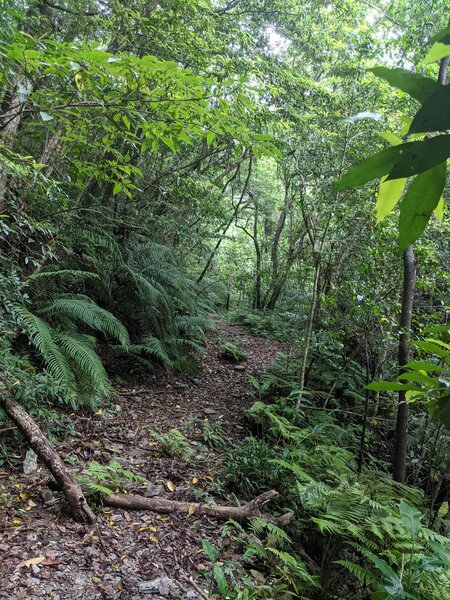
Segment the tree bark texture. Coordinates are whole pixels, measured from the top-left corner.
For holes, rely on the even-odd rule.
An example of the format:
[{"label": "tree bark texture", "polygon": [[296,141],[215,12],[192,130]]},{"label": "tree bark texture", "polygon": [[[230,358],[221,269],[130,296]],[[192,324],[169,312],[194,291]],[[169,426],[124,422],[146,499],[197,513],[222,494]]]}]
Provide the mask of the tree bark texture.
[{"label": "tree bark texture", "polygon": [[[416,274],[416,269],[414,251],[412,245],[403,252],[404,278],[403,276],[402,309],[400,323],[401,330],[399,338],[398,361],[400,369],[409,361],[409,355],[410,335],[414,295]],[[406,393],[403,389],[399,394],[393,460],[393,476],[394,480],[400,483],[404,483],[406,476],[406,450],[409,407],[406,401]]]},{"label": "tree bark texture", "polygon": [[63,461],[51,446],[47,439],[39,427],[20,404],[14,399],[0,380],[0,401],[3,402],[6,412],[16,424],[25,437],[30,446],[36,453],[51,473],[61,488],[66,498],[75,519],[82,523],[90,524],[95,522],[95,516],[88,504],[82,491],[68,470]]},{"label": "tree bark texture", "polygon": [[239,522],[244,522],[251,518],[262,517],[271,522],[281,527],[286,526],[293,517],[293,513],[289,512],[279,517],[275,517],[263,514],[261,511],[261,506],[279,494],[274,490],[270,490],[241,506],[234,507],[230,506],[216,505],[175,501],[160,497],[155,497],[149,498],[142,496],[130,494],[113,494],[103,497],[104,503],[110,506],[127,510],[149,510],[155,512],[167,514],[174,513],[178,513],[194,515],[206,515],[221,520],[233,519]]}]

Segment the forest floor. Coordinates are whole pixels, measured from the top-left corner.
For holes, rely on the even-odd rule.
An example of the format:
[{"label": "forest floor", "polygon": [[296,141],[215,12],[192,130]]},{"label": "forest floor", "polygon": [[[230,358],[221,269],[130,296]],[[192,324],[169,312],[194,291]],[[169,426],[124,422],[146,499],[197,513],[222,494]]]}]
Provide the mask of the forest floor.
[{"label": "forest floor", "polygon": [[[208,560],[202,550],[202,538],[217,542],[223,524],[207,516],[167,515],[98,507],[98,527],[94,529],[75,523],[68,514],[61,494],[47,488],[48,472],[40,465],[29,475],[23,474],[21,462],[6,462],[0,469],[0,600],[33,600],[39,598],[58,600],[109,598],[139,600],[175,597],[186,599],[208,597],[207,585],[200,572],[208,567]],[[74,428],[66,438],[56,444],[57,450],[76,473],[92,460],[105,464],[114,459],[128,470],[145,477],[149,482],[128,483],[128,490],[145,495],[162,495],[169,499],[188,501],[208,501],[211,497],[221,504],[233,504],[220,485],[221,454],[200,443],[206,420],[210,425],[219,422],[225,438],[237,440],[245,435],[244,413],[254,400],[253,391],[245,373],[257,376],[273,361],[277,352],[288,350],[286,344],[254,336],[231,324],[219,322],[216,330],[208,338],[206,354],[200,358],[201,368],[196,375],[162,372],[149,376],[132,390],[117,386],[120,395],[95,413],[72,414]],[[187,461],[166,456],[151,432],[165,433],[176,427],[188,438],[193,458]],[[242,366],[220,359],[220,347],[226,340],[235,343],[249,354]],[[151,591],[155,579],[165,577],[171,580],[156,583],[160,592]],[[53,424],[40,422],[50,432]]]}]

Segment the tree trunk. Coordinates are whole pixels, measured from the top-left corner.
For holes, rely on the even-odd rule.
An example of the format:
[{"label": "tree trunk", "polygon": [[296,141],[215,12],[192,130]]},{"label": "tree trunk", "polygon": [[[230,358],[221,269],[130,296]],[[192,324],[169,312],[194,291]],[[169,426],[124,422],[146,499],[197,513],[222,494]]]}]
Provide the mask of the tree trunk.
[{"label": "tree trunk", "polygon": [[[415,260],[413,248],[411,245],[403,252],[404,273],[402,299],[402,309],[400,323],[401,330],[399,338],[398,360],[400,369],[409,361],[409,346],[416,273]],[[406,401],[406,392],[403,390],[399,392],[395,439],[393,459],[393,479],[400,483],[404,483],[406,475],[406,452],[407,430],[409,411],[409,407]]]},{"label": "tree trunk", "polygon": [[279,517],[274,517],[266,515],[261,512],[260,507],[267,502],[278,495],[274,489],[263,494],[241,506],[236,507],[192,502],[194,503],[175,501],[160,497],[149,498],[131,494],[113,494],[103,497],[104,503],[110,506],[127,510],[148,510],[166,514],[175,512],[192,515],[206,515],[221,520],[233,519],[239,522],[244,522],[251,518],[259,517],[263,517],[270,522],[282,527],[287,525],[293,517],[293,513],[289,512]]},{"label": "tree trunk", "polygon": [[7,413],[16,424],[25,437],[31,447],[49,470],[60,486],[66,498],[75,519],[80,522],[90,524],[95,522],[95,516],[87,503],[82,491],[68,470],[63,461],[51,446],[47,439],[38,426],[19,403],[14,399],[0,380],[0,402],[2,402]]},{"label": "tree trunk", "polygon": [[261,309],[261,276],[262,260],[261,249],[258,238],[259,209],[258,201],[255,201],[255,208],[254,219],[253,234],[252,238],[254,243],[255,253],[255,278],[253,294],[253,309]]},{"label": "tree trunk", "polygon": [[250,155],[250,160],[248,172],[238,203],[234,209],[231,217],[227,223],[222,233],[210,255],[207,261],[205,266],[197,280],[197,284],[201,283],[207,272],[229,228],[237,216],[241,205],[248,187],[252,171],[252,155]]}]

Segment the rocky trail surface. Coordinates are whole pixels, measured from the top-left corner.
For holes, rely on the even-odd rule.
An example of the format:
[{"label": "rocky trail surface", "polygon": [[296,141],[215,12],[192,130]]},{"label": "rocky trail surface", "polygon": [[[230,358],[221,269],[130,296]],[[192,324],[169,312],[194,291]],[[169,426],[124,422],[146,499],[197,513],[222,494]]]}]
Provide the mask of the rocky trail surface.
[{"label": "rocky trail surface", "polygon": [[[202,550],[202,539],[217,541],[223,524],[205,516],[129,511],[100,506],[96,509],[98,526],[89,528],[74,522],[67,511],[60,493],[48,489],[48,474],[42,466],[27,465],[29,474],[24,474],[22,461],[6,460],[0,469],[0,600],[31,600],[46,598],[57,600],[87,599],[156,600],[160,598],[208,598],[207,587],[200,571],[208,568],[208,561]],[[218,428],[224,438],[237,440],[245,435],[244,413],[255,397],[245,373],[258,376],[286,346],[276,341],[255,337],[232,325],[220,322],[215,333],[210,335],[198,375],[159,372],[132,389],[117,388],[120,395],[95,413],[73,413],[73,431],[62,441],[56,441],[55,448],[76,473],[92,461],[105,465],[112,461],[147,481],[126,481],[130,491],[149,496],[164,496],[169,499],[194,502],[215,500],[227,504],[226,492],[220,486],[220,450],[212,450],[203,443],[202,431]],[[189,441],[188,456],[169,457],[153,432],[163,434],[174,428],[182,432]],[[242,366],[220,359],[220,346],[226,341],[235,343],[249,354]],[[53,424],[41,422],[41,427],[51,432]]]}]

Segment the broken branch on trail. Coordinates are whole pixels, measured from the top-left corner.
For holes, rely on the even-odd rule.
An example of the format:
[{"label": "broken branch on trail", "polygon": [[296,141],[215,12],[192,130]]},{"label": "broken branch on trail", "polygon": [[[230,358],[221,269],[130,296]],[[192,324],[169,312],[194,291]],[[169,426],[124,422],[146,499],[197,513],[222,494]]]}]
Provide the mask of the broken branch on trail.
[{"label": "broken branch on trail", "polygon": [[40,428],[24,409],[13,397],[2,381],[0,379],[0,400],[3,404],[6,412],[14,422],[25,437],[30,446],[46,466],[58,483],[66,498],[75,519],[82,523],[90,524],[95,522],[95,515],[89,506],[81,489],[68,470],[65,464],[61,458],[52,447]]},{"label": "broken branch on trail", "polygon": [[128,510],[148,510],[160,513],[179,513],[193,515],[206,515],[221,520],[233,519],[239,522],[244,522],[251,518],[262,517],[268,521],[282,527],[286,526],[293,517],[293,512],[288,512],[281,516],[276,517],[262,513],[260,507],[264,504],[279,494],[274,490],[270,490],[241,506],[229,506],[190,502],[175,501],[160,497],[155,497],[149,498],[142,496],[130,494],[112,494],[103,497],[104,503],[112,507],[121,508]]}]

